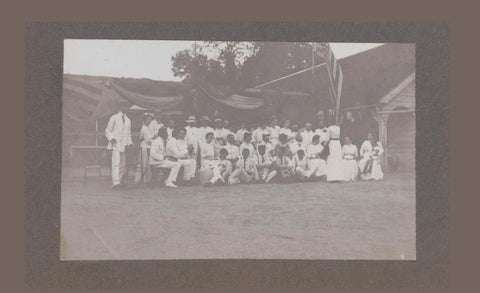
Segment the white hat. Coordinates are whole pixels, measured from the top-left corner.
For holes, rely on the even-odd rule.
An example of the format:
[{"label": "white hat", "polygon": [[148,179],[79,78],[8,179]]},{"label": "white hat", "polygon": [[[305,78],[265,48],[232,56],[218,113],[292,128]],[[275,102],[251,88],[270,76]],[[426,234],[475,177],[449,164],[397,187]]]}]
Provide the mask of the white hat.
[{"label": "white hat", "polygon": [[186,122],[191,123],[197,122],[197,121],[194,115],[189,115],[186,121]]}]

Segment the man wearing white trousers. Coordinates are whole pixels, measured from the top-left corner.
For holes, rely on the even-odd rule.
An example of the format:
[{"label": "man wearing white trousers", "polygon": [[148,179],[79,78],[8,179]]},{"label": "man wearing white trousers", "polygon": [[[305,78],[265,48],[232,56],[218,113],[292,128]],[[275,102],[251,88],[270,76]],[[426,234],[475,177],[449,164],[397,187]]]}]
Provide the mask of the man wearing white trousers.
[{"label": "man wearing white trousers", "polygon": [[170,169],[170,173],[168,177],[165,181],[165,186],[173,188],[178,187],[172,182],[176,181],[177,176],[180,169],[182,165],[176,158],[171,157],[167,157],[166,152],[166,140],[168,136],[167,128],[163,127],[158,130],[158,136],[152,141],[150,155],[150,165],[153,168],[165,168]]},{"label": "man wearing white trousers", "polygon": [[183,127],[182,129],[174,130],[173,133],[173,137],[169,138],[166,147],[166,154],[171,157],[176,158],[181,164],[183,168],[183,178],[184,184],[192,183],[195,176],[196,166],[196,161],[193,153],[194,151],[193,145],[189,145],[185,139],[186,131]]},{"label": "man wearing white trousers", "polygon": [[111,150],[112,154],[112,165],[111,172],[114,189],[119,189],[121,186],[122,180],[125,173],[125,148],[132,144],[131,133],[131,121],[121,109],[117,113],[111,116],[105,130],[105,135],[108,141],[107,150]]}]

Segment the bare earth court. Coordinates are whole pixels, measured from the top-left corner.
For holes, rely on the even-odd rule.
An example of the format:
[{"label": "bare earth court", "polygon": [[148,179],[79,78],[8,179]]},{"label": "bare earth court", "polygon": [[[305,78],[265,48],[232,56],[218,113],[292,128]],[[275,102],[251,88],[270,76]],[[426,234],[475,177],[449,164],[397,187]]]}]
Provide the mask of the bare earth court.
[{"label": "bare earth court", "polygon": [[386,174],[385,180],[378,182],[329,183],[324,182],[289,184],[265,184],[212,187],[193,186],[174,189],[160,188],[140,188],[118,191],[112,190],[108,181],[62,182],[61,213],[61,249],[60,256],[62,260],[165,259],[372,259],[416,260],[415,209],[415,176],[409,173]]}]

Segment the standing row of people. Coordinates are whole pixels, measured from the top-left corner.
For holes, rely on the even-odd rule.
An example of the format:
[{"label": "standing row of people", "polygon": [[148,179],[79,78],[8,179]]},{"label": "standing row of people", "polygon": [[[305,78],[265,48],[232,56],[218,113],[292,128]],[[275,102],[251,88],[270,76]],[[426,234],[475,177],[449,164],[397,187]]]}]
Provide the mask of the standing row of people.
[{"label": "standing row of people", "polygon": [[[233,131],[228,120],[216,119],[212,121],[206,116],[202,117],[198,123],[194,116],[188,116],[185,128],[176,128],[173,120],[169,120],[165,125],[156,120],[153,115],[146,114],[143,119],[143,124],[140,132],[141,148],[139,156],[141,163],[141,171],[135,181],[151,179],[150,171],[160,168],[170,170],[165,182],[166,187],[176,187],[179,181],[186,185],[193,184],[224,184],[286,182],[312,180],[326,180],[330,182],[337,182],[361,179],[382,179],[380,159],[383,149],[380,143],[373,140],[373,136],[363,143],[359,153],[356,146],[346,136],[343,147],[340,142],[340,127],[335,124],[315,129],[308,122],[301,130],[295,125],[291,127],[288,120],[284,121],[283,127],[279,127],[277,118],[273,117],[269,122],[247,128],[246,123],[242,123],[239,129]],[[110,145],[117,145],[111,124],[110,121],[105,132]],[[113,174],[117,163],[112,152],[112,177],[115,189],[119,183],[118,176]],[[119,122],[118,117],[126,116],[122,112],[111,117],[111,121]],[[176,178],[182,169],[181,178]],[[131,143],[130,137],[125,144]]]}]

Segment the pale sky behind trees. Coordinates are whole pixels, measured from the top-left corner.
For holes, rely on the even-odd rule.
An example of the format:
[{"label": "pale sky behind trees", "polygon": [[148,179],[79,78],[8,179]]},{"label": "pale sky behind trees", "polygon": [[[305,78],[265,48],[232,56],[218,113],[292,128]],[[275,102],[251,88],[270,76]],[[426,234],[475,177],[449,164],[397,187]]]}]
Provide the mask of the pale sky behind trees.
[{"label": "pale sky behind trees", "polygon": [[[64,73],[83,75],[118,77],[147,78],[154,80],[175,81],[179,81],[182,79],[173,76],[171,58],[178,51],[191,48],[193,41],[171,41],[149,40],[76,40],[70,39],[64,41]],[[332,49],[338,60],[381,45],[380,43],[330,43]]]}]

